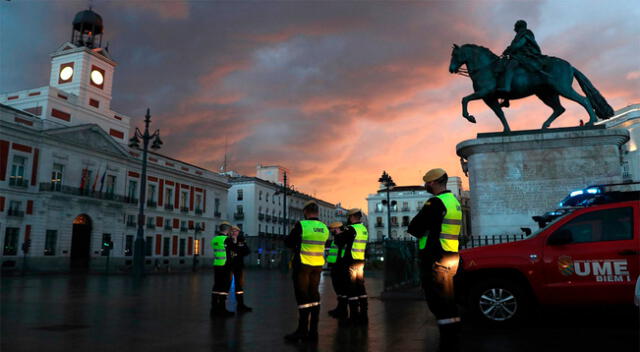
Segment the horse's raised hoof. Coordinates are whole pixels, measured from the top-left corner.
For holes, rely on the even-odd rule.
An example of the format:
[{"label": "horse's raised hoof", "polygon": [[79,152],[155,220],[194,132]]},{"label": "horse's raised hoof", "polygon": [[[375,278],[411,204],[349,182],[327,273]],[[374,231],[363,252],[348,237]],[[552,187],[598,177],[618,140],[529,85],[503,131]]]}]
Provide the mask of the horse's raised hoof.
[{"label": "horse's raised hoof", "polygon": [[469,116],[464,116],[465,118],[466,119],[470,122],[472,123],[476,123],[476,120],[474,116],[472,115],[467,115]]},{"label": "horse's raised hoof", "polygon": [[549,128],[549,124],[545,123],[544,123],[541,128],[542,129],[544,130]]}]

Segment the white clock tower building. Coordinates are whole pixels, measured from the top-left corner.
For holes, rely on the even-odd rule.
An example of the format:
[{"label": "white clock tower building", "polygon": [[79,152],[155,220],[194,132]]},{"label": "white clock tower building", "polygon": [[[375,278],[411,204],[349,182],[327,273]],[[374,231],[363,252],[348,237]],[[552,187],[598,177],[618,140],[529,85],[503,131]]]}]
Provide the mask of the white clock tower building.
[{"label": "white clock tower building", "polygon": [[116,63],[111,57],[107,48],[102,48],[103,22],[100,15],[90,9],[77,12],[72,24],[71,40],[63,44],[51,54],[51,65],[49,85],[45,87],[0,95],[0,102],[36,115],[44,120],[46,128],[53,128],[91,123],[99,125],[118,142],[126,145],[129,135],[129,117],[111,110],[113,80]]}]

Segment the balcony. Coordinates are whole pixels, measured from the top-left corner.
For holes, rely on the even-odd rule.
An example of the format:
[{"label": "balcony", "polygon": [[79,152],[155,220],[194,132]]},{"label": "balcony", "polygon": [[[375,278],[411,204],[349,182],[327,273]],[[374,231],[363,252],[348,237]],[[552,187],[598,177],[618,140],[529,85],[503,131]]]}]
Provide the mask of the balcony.
[{"label": "balcony", "polygon": [[409,212],[410,210],[410,208],[408,207],[403,207],[402,210],[402,212]]},{"label": "balcony", "polygon": [[271,215],[266,215],[265,219],[267,222],[271,221]]},{"label": "balcony", "polygon": [[234,213],[234,219],[236,220],[240,220],[244,219],[244,213]]},{"label": "balcony", "polygon": [[146,226],[147,229],[155,229],[156,227],[154,223],[147,223]]},{"label": "balcony", "polygon": [[9,216],[16,217],[24,217],[24,211],[22,211],[18,209],[13,209],[9,208],[7,212],[8,217]]},{"label": "balcony", "polygon": [[131,197],[127,197],[120,195],[115,194],[111,192],[106,192],[92,191],[88,189],[74,187],[62,185],[58,183],[45,183],[39,183],[39,192],[58,192],[64,194],[86,197],[97,199],[107,200],[117,202],[134,204],[138,202],[137,198]]},{"label": "balcony", "polygon": [[171,204],[165,204],[164,207],[165,210],[173,211],[174,210],[174,206]]},{"label": "balcony", "polygon": [[219,218],[221,217],[221,213],[219,211],[215,211],[214,213],[214,217]]},{"label": "balcony", "polygon": [[391,226],[392,227],[399,227],[399,223],[395,222],[397,223],[393,223],[392,221]]},{"label": "balcony", "polygon": [[382,223],[376,223],[375,226],[377,228],[383,228],[384,226],[384,224]]},{"label": "balcony", "polygon": [[181,207],[180,210],[182,213],[187,213],[189,212],[189,208],[187,207]]},{"label": "balcony", "polygon": [[261,213],[258,215],[258,219],[260,220],[264,220],[265,216],[265,215]]},{"label": "balcony", "polygon": [[28,187],[28,180],[25,179],[21,177],[11,177],[9,181],[9,185],[13,187],[26,188]]},{"label": "balcony", "polygon": [[157,207],[157,203],[156,202],[152,200],[148,200],[147,203],[147,207],[150,208],[155,208]]},{"label": "balcony", "polygon": [[127,227],[130,227],[135,228],[137,226],[135,221],[127,221],[126,224]]},{"label": "balcony", "polygon": [[186,233],[187,231],[188,233],[188,228],[186,227],[180,227],[180,232]]},{"label": "balcony", "polygon": [[203,210],[199,208],[196,208],[195,210],[195,214],[197,215],[201,215],[203,214]]},{"label": "balcony", "polygon": [[172,225],[169,221],[168,223],[165,223],[164,228],[166,230],[172,230],[173,228],[172,229]]}]

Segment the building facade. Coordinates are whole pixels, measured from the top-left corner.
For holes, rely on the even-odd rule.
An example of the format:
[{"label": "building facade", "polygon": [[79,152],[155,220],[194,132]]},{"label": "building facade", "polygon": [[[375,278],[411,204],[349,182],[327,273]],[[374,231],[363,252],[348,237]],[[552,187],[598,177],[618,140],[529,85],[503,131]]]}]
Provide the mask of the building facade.
[{"label": "building facade", "polygon": [[[284,213],[285,206],[284,201],[283,184],[277,183],[257,177],[241,176],[235,176],[228,179],[231,186],[228,193],[228,212],[233,223],[240,227],[247,236],[282,236],[287,234],[296,222],[303,219],[302,209],[305,203],[310,200],[316,201],[320,210],[319,219],[327,224],[336,220],[336,206],[333,204],[292,189],[288,188],[286,204],[287,214]],[[258,165],[258,172],[262,167]]]},{"label": "building facade", "polygon": [[[89,38],[85,28],[99,29],[94,35],[101,34],[102,20],[92,11],[82,11],[75,17],[72,40],[62,45],[52,56],[49,87],[0,94],[0,228],[3,270],[15,270],[26,264],[29,271],[107,270],[108,257],[111,271],[129,271],[132,264],[133,247],[139,220],[144,224],[146,270],[177,270],[210,265],[213,254],[206,242],[220,221],[226,218],[228,184],[224,176],[152,151],[148,156],[146,200],[139,200],[141,181],[141,150],[127,147],[131,118],[110,109],[111,91],[115,63],[106,50],[96,46],[97,37]],[[137,219],[140,201],[145,209],[145,218]],[[112,250],[105,250],[103,243],[113,243]]]},{"label": "building facade", "polygon": [[[390,204],[389,211],[386,203],[387,199],[387,192],[382,183],[377,193],[368,195],[367,199],[369,218],[368,226],[370,237],[370,241],[379,241],[385,239],[391,239],[410,240],[415,239],[407,231],[410,221],[422,208],[425,202],[434,195],[427,192],[423,186],[396,186],[390,189],[389,194]],[[467,233],[468,223],[468,193],[462,189],[462,185],[460,177],[453,176],[449,178],[447,185],[447,189],[451,190],[461,203],[463,210],[463,235]]]},{"label": "building facade", "polygon": [[630,139],[627,143],[622,146],[622,156],[623,178],[624,182],[640,182],[640,104],[632,104],[615,112],[614,116],[609,119],[598,122],[597,125],[604,125],[609,129],[615,128],[628,130]]}]

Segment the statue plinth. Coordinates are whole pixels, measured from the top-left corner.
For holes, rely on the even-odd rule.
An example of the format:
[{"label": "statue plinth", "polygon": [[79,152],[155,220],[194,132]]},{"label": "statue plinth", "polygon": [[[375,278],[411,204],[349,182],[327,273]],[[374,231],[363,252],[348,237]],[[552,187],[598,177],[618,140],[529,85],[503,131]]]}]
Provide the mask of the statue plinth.
[{"label": "statue plinth", "polygon": [[557,208],[558,202],[571,191],[595,184],[619,183],[623,181],[620,146],[629,141],[629,132],[625,129],[606,129],[596,127],[592,128],[569,128],[511,132],[512,133],[479,134],[477,139],[463,141],[456,146],[457,155],[467,160],[470,191],[472,235],[521,234],[521,227],[528,227],[535,231],[538,227],[531,217]]}]

